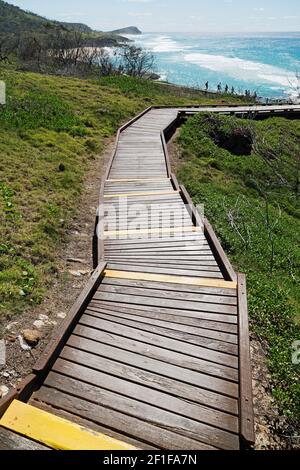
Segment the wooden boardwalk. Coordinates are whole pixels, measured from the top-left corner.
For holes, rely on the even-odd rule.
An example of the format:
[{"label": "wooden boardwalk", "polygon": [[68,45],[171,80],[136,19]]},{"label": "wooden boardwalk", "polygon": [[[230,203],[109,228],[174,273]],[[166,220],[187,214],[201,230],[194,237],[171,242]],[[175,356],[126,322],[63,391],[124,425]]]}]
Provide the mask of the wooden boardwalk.
[{"label": "wooden boardwalk", "polygon": [[[97,269],[64,322],[56,339],[48,347],[25,382],[2,405],[2,412],[15,397],[33,406],[82,425],[140,449],[238,449],[254,441],[247,302],[245,276],[235,273],[210,225],[195,209],[184,187],[180,186],[171,171],[164,135],[182,113],[201,112],[204,108],[151,108],[119,130],[116,149],[110,162],[102,185],[97,230]],[[253,114],[253,108],[210,108],[213,112]],[[297,113],[300,109],[295,107],[281,112]],[[262,107],[261,112],[271,112],[268,107]],[[35,433],[26,436],[39,440]]]}]

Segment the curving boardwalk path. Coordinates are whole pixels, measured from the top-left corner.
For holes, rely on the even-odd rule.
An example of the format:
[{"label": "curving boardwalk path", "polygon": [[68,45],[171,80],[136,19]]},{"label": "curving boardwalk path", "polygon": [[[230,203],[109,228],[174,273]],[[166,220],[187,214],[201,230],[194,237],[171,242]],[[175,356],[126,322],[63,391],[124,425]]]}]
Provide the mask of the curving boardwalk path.
[{"label": "curving boardwalk path", "polygon": [[[300,106],[186,108],[151,108],[120,129],[115,152],[110,162],[102,185],[97,229],[96,270],[63,324],[56,339],[49,346],[26,381],[0,407],[4,412],[12,400],[28,401],[33,410],[43,410],[113,438],[123,445],[140,449],[239,449],[254,442],[247,302],[245,276],[235,273],[209,223],[194,207],[184,187],[180,186],[171,171],[165,140],[182,115],[208,110],[219,113],[258,116],[271,113],[294,114],[300,112]],[[4,427],[35,440],[45,442],[36,430],[23,432],[6,414],[0,423]]]}]

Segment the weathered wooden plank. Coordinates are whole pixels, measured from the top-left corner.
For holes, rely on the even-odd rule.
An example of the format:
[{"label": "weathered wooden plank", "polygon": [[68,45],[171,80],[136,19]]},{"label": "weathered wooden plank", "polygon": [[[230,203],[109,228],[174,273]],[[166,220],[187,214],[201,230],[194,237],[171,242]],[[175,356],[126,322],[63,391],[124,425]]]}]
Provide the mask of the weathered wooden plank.
[{"label": "weathered wooden plank", "polygon": [[[163,258],[157,262],[156,261],[152,262],[150,256],[146,256],[143,254],[137,258],[133,257],[129,258],[130,261],[133,261],[134,264],[155,264],[153,265],[161,264],[165,266],[168,265],[171,267],[175,265],[178,266],[186,266],[197,267],[202,270],[211,271],[218,271],[218,267],[214,261],[208,260],[202,260],[196,257],[190,257],[187,261],[180,257],[176,257],[172,260],[168,257]],[[120,263],[124,264],[127,260],[128,263],[128,258],[125,254],[123,255],[112,255],[106,254],[107,258],[112,262],[119,264]]]},{"label": "weathered wooden plank", "polygon": [[21,451],[27,450],[34,451],[38,450],[39,451],[50,450],[49,448],[43,445],[32,440],[26,438],[7,429],[0,427],[0,450],[23,450]]},{"label": "weathered wooden plank", "polygon": [[236,289],[224,288],[201,285],[202,280],[198,283],[194,285],[192,283],[182,284],[179,292],[177,282],[171,283],[171,275],[168,282],[147,280],[141,280],[126,278],[118,278],[111,276],[105,276],[102,281],[102,285],[116,285],[132,287],[139,287],[149,289],[169,291],[172,292],[172,296],[176,294],[184,296],[187,293],[192,294],[191,299],[195,300],[200,296],[208,296],[209,302],[213,304],[217,298],[217,303],[223,303],[231,305],[237,305],[237,293]]},{"label": "weathered wooden plank", "polygon": [[[166,410],[118,394],[101,388],[100,381],[97,379],[98,373],[82,366],[77,365],[76,370],[85,381],[90,380],[99,383],[97,386],[87,383],[51,373],[46,380],[46,385],[80,398],[86,400],[87,404],[93,403],[102,406],[111,410],[115,410],[125,415],[150,422],[160,428],[167,428],[179,434],[192,439],[226,449],[236,449],[239,445],[238,440],[238,436],[230,432],[212,426]],[[59,361],[60,365],[56,365],[57,370],[61,370],[61,361]],[[62,367],[62,371],[66,370]],[[123,382],[124,387],[126,382]],[[70,370],[72,373],[72,366]]]},{"label": "weathered wooden plank", "polygon": [[[186,317],[177,317],[176,315],[170,316],[156,315],[150,312],[146,312],[142,310],[138,311],[111,307],[105,307],[96,302],[92,302],[89,306],[89,311],[93,311],[116,316],[133,321],[148,323],[154,326],[173,329],[176,331],[180,330],[180,331],[192,334],[192,335],[201,336],[218,340],[233,344],[238,344],[237,335],[222,332],[222,328],[219,323],[206,321],[195,319],[189,319],[194,321],[192,325],[189,325]],[[208,329],[213,327],[216,329]]]},{"label": "weathered wooden plank", "polygon": [[197,316],[194,312],[190,315],[190,311],[176,312],[170,309],[165,309],[164,312],[159,311],[155,308],[141,307],[135,305],[129,306],[127,304],[123,304],[111,302],[93,301],[88,308],[97,308],[101,310],[118,312],[126,315],[135,316],[135,315],[151,319],[157,319],[166,322],[176,323],[178,329],[182,327],[177,325],[187,325],[205,330],[205,336],[215,338],[220,334],[220,338],[225,333],[231,333],[235,339],[235,340],[231,342],[236,342],[237,329],[237,325],[210,320],[205,320]]},{"label": "weathered wooden plank", "polygon": [[238,320],[237,316],[231,315],[222,314],[218,314],[211,312],[204,312],[187,310],[181,310],[170,308],[157,306],[153,307],[152,305],[141,305],[138,303],[133,303],[129,304],[125,302],[123,303],[119,301],[113,300],[108,301],[104,300],[96,300],[96,299],[92,301],[100,304],[98,305],[110,305],[114,307],[118,306],[130,309],[142,310],[146,312],[152,312],[154,311],[159,314],[176,315],[191,318],[197,319],[199,321],[205,321],[223,323],[222,331],[227,331],[237,327]]},{"label": "weathered wooden plank", "polygon": [[[172,243],[180,243],[183,249],[186,248],[185,252],[186,251],[197,251],[202,246],[200,245],[205,245],[207,250],[212,253],[205,240],[200,230],[199,232],[194,232],[178,234],[174,233],[170,234],[170,236],[165,235],[164,238],[160,235],[150,237],[147,241],[148,244],[161,244],[171,242],[169,246],[164,248],[169,248],[169,251],[175,251],[174,248],[176,249],[176,245],[172,246]],[[114,240],[107,240],[106,243],[111,245],[118,244],[123,244],[146,243],[145,241],[136,241],[129,238],[122,241]],[[118,214],[115,215],[118,216]],[[151,246],[148,247],[151,248]]]},{"label": "weathered wooden plank", "polygon": [[187,226],[183,226],[181,227],[174,227],[160,228],[156,228],[136,229],[109,231],[104,232],[104,236],[108,238],[109,237],[116,237],[124,235],[125,237],[134,235],[138,236],[142,235],[161,234],[166,234],[180,232],[180,233],[187,232],[195,232],[197,231],[196,227]]},{"label": "weathered wooden plank", "polygon": [[213,273],[220,273],[219,267],[213,263],[211,264],[202,262],[202,263],[197,260],[191,260],[187,261],[180,259],[176,258],[172,260],[164,259],[156,259],[152,260],[141,255],[139,259],[135,258],[128,259],[125,255],[123,256],[107,256],[108,261],[115,264],[126,265],[130,262],[133,266],[137,266],[160,267],[172,269],[188,269],[191,271],[198,271]]},{"label": "weathered wooden plank", "polygon": [[189,355],[212,362],[237,369],[238,365],[238,360],[236,356],[198,346],[175,339],[166,337],[155,333],[152,333],[111,321],[103,319],[88,316],[84,314],[80,320],[80,325],[88,326],[97,329],[105,331],[115,331],[120,335],[134,339],[140,340],[152,344]]},{"label": "weathered wooden plank", "polygon": [[[178,247],[174,246],[171,251],[167,246],[162,245],[164,242],[162,238],[160,247],[156,242],[152,243],[150,238],[148,242],[148,248],[142,246],[148,240],[135,238],[130,240],[131,244],[122,243],[127,241],[125,240],[105,240],[104,244],[109,255],[116,256],[122,255],[126,256],[139,257],[143,255],[150,257],[163,257],[167,259],[174,258],[179,255],[179,258],[189,259],[189,257],[199,257],[199,261],[214,261],[212,253],[205,245],[199,244],[196,248],[191,247],[185,250],[183,246],[180,246],[180,242],[178,242]],[[118,245],[106,244],[111,242],[116,241]],[[130,265],[130,258],[128,263]]]},{"label": "weathered wooden plank", "polygon": [[167,191],[162,191],[136,192],[130,192],[119,194],[106,194],[105,193],[104,198],[108,199],[111,198],[122,198],[144,196],[150,196],[155,195],[153,196],[160,195],[166,195],[170,194],[170,195],[175,193],[177,192],[173,190],[165,190]]},{"label": "weathered wooden plank", "polygon": [[208,444],[202,443],[198,440],[189,438],[172,431],[165,427],[158,427],[153,424],[150,419],[138,419],[132,416],[128,416],[112,409],[108,409],[105,407],[68,394],[52,388],[42,387],[37,394],[37,397],[44,402],[72,413],[76,410],[76,414],[88,420],[95,421],[118,432],[156,446],[163,449],[186,450],[191,449],[213,450],[217,448]]},{"label": "weathered wooden plank", "polygon": [[[150,201],[146,199],[146,200],[142,201],[143,203],[143,210],[147,210],[151,213],[151,209],[154,213],[157,211],[164,211],[169,212],[178,210],[183,211],[187,208],[181,205],[180,199],[176,198],[169,198],[167,201],[165,197]],[[102,206],[103,204],[104,208],[113,206],[121,212],[124,208],[126,212],[130,210],[134,211],[138,209],[136,206],[136,201],[132,201],[132,199],[125,201],[120,200],[113,201],[103,201]]]},{"label": "weathered wooden plank", "polygon": [[115,185],[105,185],[105,190],[104,195],[113,195],[121,193],[128,193],[132,194],[136,196],[136,193],[154,192],[169,191],[171,192],[172,188],[170,183],[164,184],[158,183],[154,184],[138,183],[131,184]]},{"label": "weathered wooden plank", "polygon": [[238,382],[238,371],[230,367],[218,364],[188,355],[182,352],[178,352],[167,349],[160,343],[152,343],[150,348],[146,338],[137,337],[138,339],[124,336],[121,331],[115,332],[95,329],[91,327],[83,325],[77,325],[73,333],[81,337],[92,340],[96,342],[101,342],[109,345],[113,344],[114,346],[127,351],[134,351],[147,357],[164,361],[168,364],[172,364],[190,370],[203,373],[215,377],[234,382]]},{"label": "weathered wooden plank", "polygon": [[129,194],[135,196],[139,193],[155,193],[163,191],[167,191],[171,193],[173,188],[169,185],[161,184],[156,183],[156,185],[137,184],[131,185],[133,184],[127,185],[109,186],[105,186],[104,196],[110,195],[123,194]]},{"label": "weathered wooden plank", "polygon": [[[140,407],[142,414],[144,404],[154,406],[162,410],[215,426],[219,429],[229,430],[234,433],[238,432],[238,417],[224,412],[222,408],[212,408],[204,402],[204,395],[202,399],[203,406],[200,399],[196,402],[191,397],[192,388],[186,384],[160,376],[123,364],[73,348],[66,347],[61,357],[54,366],[53,371],[65,376],[75,379],[79,377],[81,381],[99,388],[99,404],[113,408],[130,415],[131,399],[136,400],[135,407]],[[46,385],[55,387],[55,383],[50,380],[51,372],[45,382]],[[168,384],[174,387],[174,395],[169,394]],[[189,395],[189,400],[181,399],[182,395]],[[85,397],[88,401],[91,397],[89,391]],[[152,378],[154,386],[149,387]],[[218,401],[222,401],[222,395]],[[156,386],[157,381],[161,382]]]},{"label": "weathered wooden plank", "polygon": [[103,289],[96,291],[92,300],[98,300],[108,302],[118,302],[128,304],[137,305],[141,307],[148,306],[153,307],[166,308],[178,311],[186,310],[199,313],[199,318],[201,318],[201,313],[207,313],[211,314],[211,319],[214,319],[214,314],[229,316],[237,316],[237,310],[234,305],[214,304],[210,304],[203,302],[198,302],[179,300],[173,300],[169,298],[161,297],[148,296],[140,290],[138,294],[134,289],[130,290],[130,288],[124,289],[119,289],[116,285],[114,289],[107,286],[103,286]]},{"label": "weathered wooden plank", "polygon": [[[161,381],[157,376],[151,375],[146,376],[136,373],[138,382],[146,386],[148,380],[152,381],[151,387],[156,388],[169,394],[174,385],[175,395],[202,404],[236,415],[238,414],[238,385],[230,381],[190,370],[169,363],[162,360],[152,358],[148,356],[144,356],[137,351],[125,350],[118,347],[119,343],[107,344],[99,342],[75,335],[72,335],[68,341],[67,346],[90,353],[149,372],[163,377]],[[184,385],[177,383],[181,381]],[[108,373],[105,369],[103,372]],[[120,377],[124,378],[122,374]]]},{"label": "weathered wooden plank", "polygon": [[191,220],[187,216],[180,214],[173,217],[171,216],[167,218],[160,217],[159,215],[150,215],[141,216],[137,215],[122,217],[117,214],[113,214],[107,218],[104,213],[103,219],[103,223],[106,228],[105,231],[110,230],[116,231],[121,229],[122,230],[130,229],[157,228],[164,228],[178,226],[191,226]]},{"label": "weathered wooden plank", "polygon": [[[122,219],[126,218],[130,219],[153,220],[160,220],[167,221],[181,218],[185,220],[190,220],[192,228],[193,223],[187,210],[184,206],[178,205],[177,201],[170,201],[170,205],[164,199],[160,205],[156,200],[152,203],[148,201],[144,202],[138,200],[133,202],[131,198],[126,199],[114,199],[106,200],[104,204],[100,208],[101,212],[100,214],[102,218],[107,218],[108,220],[117,219]],[[198,232],[192,232],[189,234],[185,234],[186,239],[189,235],[193,240],[197,239],[207,241],[204,236],[203,229],[202,231],[200,226]],[[161,237],[157,236],[158,240]]]},{"label": "weathered wooden plank", "polygon": [[109,180],[111,179],[105,181],[108,183],[118,183],[135,182],[149,182],[153,181],[157,182],[164,181],[168,181],[171,179],[162,177],[160,178],[153,179],[153,178],[142,180],[144,179],[127,179]]},{"label": "weathered wooden plank", "polygon": [[103,319],[123,325],[133,327],[140,330],[156,334],[181,341],[184,343],[188,343],[206,348],[215,352],[217,351],[235,356],[237,355],[237,345],[208,337],[193,334],[177,329],[173,329],[168,327],[156,326],[145,321],[140,322],[136,319],[131,319],[125,318],[121,315],[114,314],[114,312],[106,313],[99,312],[98,309],[86,309],[86,315],[99,319]]},{"label": "weathered wooden plank", "polygon": [[123,220],[128,221],[136,222],[137,224],[145,221],[154,223],[160,221],[162,224],[163,222],[170,223],[176,221],[179,223],[182,220],[191,224],[191,220],[187,212],[185,212],[182,210],[166,212],[163,213],[159,211],[155,212],[146,208],[141,207],[138,212],[135,208],[134,212],[130,207],[127,211],[126,207],[123,212],[113,206],[108,209],[105,207],[102,215],[100,216],[106,221],[113,222],[117,224]]},{"label": "weathered wooden plank", "polygon": [[140,299],[140,304],[145,305],[143,304],[155,306],[172,308],[182,310],[188,310],[221,313],[237,315],[237,307],[234,305],[227,305],[217,301],[214,303],[208,303],[203,296],[199,295],[198,298],[187,293],[182,293],[178,295],[166,291],[153,289],[128,287],[105,284],[100,286],[94,296],[94,299],[101,299],[101,293],[111,293],[129,296],[134,296]]},{"label": "weathered wooden plank", "polygon": [[203,299],[209,303],[216,303],[232,305],[237,305],[237,293],[235,289],[223,289],[211,287],[205,287],[189,285],[182,285],[179,292],[177,284],[153,282],[151,281],[144,281],[125,279],[121,279],[106,277],[103,278],[102,285],[116,285],[128,287],[139,287],[149,289],[158,289],[164,291],[169,291],[173,299],[183,297],[188,293],[191,300]]},{"label": "weathered wooden plank", "polygon": [[[208,246],[201,233],[197,233],[195,238],[195,234],[190,235],[186,234],[179,236],[175,234],[174,237],[168,238],[167,237],[161,238],[152,238],[146,241],[140,240],[105,240],[105,247],[108,249],[120,250],[129,249],[147,251],[150,249],[154,251],[163,251],[166,255],[168,251],[175,252],[181,251],[180,252],[184,257],[185,255],[184,251],[191,252],[197,252],[203,248],[212,255],[211,250],[207,248]],[[200,252],[198,256],[203,256]]]}]

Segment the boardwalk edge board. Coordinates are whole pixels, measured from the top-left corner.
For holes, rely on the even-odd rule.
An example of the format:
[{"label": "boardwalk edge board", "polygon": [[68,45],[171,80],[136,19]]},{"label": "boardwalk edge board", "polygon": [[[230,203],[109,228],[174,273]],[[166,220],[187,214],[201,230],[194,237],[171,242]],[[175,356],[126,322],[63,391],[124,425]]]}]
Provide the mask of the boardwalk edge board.
[{"label": "boardwalk edge board", "polygon": [[102,434],[98,433],[50,413],[29,405],[15,399],[0,420],[0,426],[34,440],[40,442],[53,449],[60,450],[136,450],[136,448],[120,441],[118,441]]},{"label": "boardwalk edge board", "polygon": [[212,287],[228,289],[236,289],[237,283],[233,281],[227,281],[199,278],[165,275],[159,275],[136,272],[126,271],[105,270],[104,274],[106,278],[112,278],[132,280],[152,281],[155,282],[175,284],[192,285],[201,287]]},{"label": "boardwalk edge board", "polygon": [[247,442],[254,443],[255,439],[254,428],[254,414],[253,405],[252,382],[250,351],[249,326],[248,313],[247,296],[246,277],[244,274],[238,273],[238,298],[239,320],[239,360],[240,382],[240,429],[241,437]]},{"label": "boardwalk edge board", "polygon": [[[15,418],[20,417],[24,409],[36,416],[44,416],[46,421],[50,416],[33,406],[23,404],[31,400],[35,403],[34,393],[40,389],[45,390],[44,381],[72,336],[75,349],[80,337],[76,332],[87,331],[94,331],[95,338],[86,339],[82,342],[83,346],[91,341],[96,351],[108,335],[102,328],[93,330],[91,326],[81,326],[81,320],[92,300],[97,298],[96,292],[101,292],[102,279],[116,280],[119,288],[106,295],[98,316],[97,308],[89,319],[97,324],[106,316],[116,329],[112,335],[119,344],[107,343],[113,348],[118,348],[122,345],[127,354],[137,354],[136,350],[131,351],[130,347],[136,345],[140,351],[139,360],[141,364],[148,357],[148,364],[153,363],[161,364],[168,361],[174,367],[180,368],[183,360],[186,365],[185,377],[191,369],[194,374],[200,371],[208,376],[207,384],[211,383],[211,379],[219,380],[220,377],[225,385],[228,378],[238,386],[239,431],[237,436],[233,433],[221,431],[222,424],[212,433],[213,426],[207,424],[205,415],[201,419],[196,417],[195,421],[184,419],[182,429],[178,426],[164,428],[145,421],[144,426],[151,438],[139,437],[134,430],[126,432],[121,427],[114,430],[114,435],[124,437],[126,443],[116,438],[117,446],[121,441],[120,448],[136,449],[127,442],[141,443],[142,448],[157,448],[161,438],[162,448],[179,448],[179,441],[188,450],[193,446],[200,449],[229,449],[253,445],[255,438],[251,374],[249,328],[246,281],[245,275],[235,273],[217,237],[208,221],[199,214],[184,186],[180,186],[175,176],[172,172],[167,147],[167,142],[185,116],[205,111],[243,116],[250,115],[257,117],[274,113],[292,116],[300,113],[300,106],[273,106],[267,105],[239,106],[233,105],[223,106],[213,105],[204,107],[192,105],[177,108],[165,106],[148,108],[120,128],[117,135],[116,144],[101,185],[100,196],[100,203],[119,194],[129,195],[134,200],[140,196],[152,198],[156,195],[166,199],[166,204],[176,194],[180,201],[187,206],[191,221],[191,227],[195,237],[200,236],[199,228],[204,229],[202,233],[207,241],[206,248],[202,252],[204,262],[214,258],[221,274],[213,279],[213,270],[207,270],[207,274],[211,273],[211,278],[199,277],[197,269],[188,271],[193,266],[187,264],[185,268],[175,270],[171,268],[166,274],[163,264],[163,258],[175,258],[174,265],[179,264],[186,255],[196,256],[197,250],[193,250],[194,238],[187,234],[188,244],[176,262],[176,251],[180,251],[181,242],[175,238],[174,252],[167,249],[169,241],[162,242],[158,239],[149,242],[143,241],[134,240],[124,247],[124,255],[119,255],[115,261],[105,262],[105,247],[100,226],[100,237],[96,232],[100,220],[96,219],[93,246],[94,271],[87,284],[70,310],[67,317],[56,331],[56,335],[46,348],[42,355],[33,368],[32,373],[21,382],[16,389],[11,390],[0,402],[0,426],[6,426],[4,417],[15,414]],[[140,123],[145,118],[150,130],[146,132],[146,143],[152,131],[158,133],[162,150],[152,164],[147,164],[144,171],[133,171],[138,162],[137,157],[127,170],[123,164],[116,167],[118,171],[113,170],[116,157],[119,151],[127,157],[136,146],[134,154],[138,157],[138,152],[142,150],[143,145],[138,144],[134,145],[134,141],[142,132],[143,128]],[[197,335],[190,341],[190,328],[186,325],[196,325],[199,320],[202,335],[204,330],[211,328],[211,332],[216,331],[219,336],[221,345],[224,331],[232,331],[232,341],[237,327],[236,343],[238,347],[238,353],[232,364],[238,363],[238,370],[228,362],[230,355],[204,348],[199,348],[193,343]],[[199,301],[203,302],[200,297],[223,296],[220,306],[226,304],[226,296],[232,296],[232,300],[237,306],[237,321],[233,315],[223,315],[220,310],[218,314],[214,313],[215,308],[210,308],[199,316],[193,302],[193,309],[189,309],[189,291],[194,298],[199,287]],[[141,247],[138,251],[141,257],[145,254],[164,253],[161,262],[155,269],[145,260],[145,271],[129,256],[125,264],[126,254],[134,252],[134,247]],[[183,291],[187,297],[186,304],[180,315],[180,301],[176,309],[168,307],[168,299],[172,299],[172,289],[181,289],[180,285],[185,286]],[[144,311],[144,317],[139,319],[135,338],[128,337],[130,331],[134,330],[127,317],[133,317],[135,310],[138,317]],[[151,289],[163,290],[164,307],[159,307],[151,295]],[[119,188],[126,188],[127,183],[137,187],[143,183],[148,191],[119,192]],[[136,423],[142,434],[143,421],[135,416],[134,408],[130,416],[126,416],[126,423]],[[171,416],[167,400],[161,412],[162,418],[176,422],[176,414]],[[168,349],[164,349],[163,340],[169,321],[173,326],[168,339]],[[118,194],[105,194],[106,183],[112,186],[118,185]],[[141,305],[137,299],[132,305],[127,303],[134,291],[140,292]],[[178,334],[182,335],[181,344],[178,336],[171,335],[175,324],[178,324]],[[152,155],[151,138],[146,147],[145,155]],[[130,131],[127,143],[122,137],[124,132],[129,128],[137,130]],[[74,423],[70,422],[65,426],[73,426],[77,431],[82,428],[76,424],[78,418],[74,419]],[[51,419],[59,424],[65,420],[54,414]],[[171,185],[170,191],[160,190],[168,181]],[[160,163],[156,172],[155,167],[162,155],[164,160],[163,167]],[[111,416],[125,416],[125,411],[120,410]],[[128,408],[131,397],[124,398],[124,405]],[[155,429],[163,433],[160,438],[155,437]],[[155,329],[151,334],[151,317],[154,321]],[[154,191],[148,188],[157,183],[158,190]],[[98,432],[98,437],[103,436],[104,441],[111,438]],[[16,432],[26,435],[26,431],[14,428]],[[63,393],[57,391],[58,395],[63,404]],[[34,440],[39,440],[36,434],[28,436]],[[218,334],[216,327],[224,325]],[[164,124],[160,129],[159,116]],[[188,276],[178,274],[182,272],[189,272]],[[118,245],[107,245],[119,250]],[[52,396],[44,391],[41,396]],[[164,166],[165,175],[159,173]],[[229,395],[225,388],[223,397]],[[83,422],[90,422],[84,415]],[[205,351],[205,357],[201,356],[201,350]],[[88,370],[89,364],[81,366]],[[117,176],[120,171],[124,173],[121,177]],[[66,406],[63,411],[70,414]],[[202,433],[206,429],[210,436]],[[180,323],[186,327],[180,330]],[[201,436],[197,434],[196,429],[200,430]],[[122,316],[122,311],[130,313]],[[163,322],[158,322],[161,314]],[[97,436],[93,430],[90,435]],[[195,272],[195,277],[191,276],[191,272]],[[213,408],[209,408],[210,417]],[[110,270],[110,265],[117,267]],[[159,114],[152,116],[153,111]],[[160,323],[166,325],[162,329]],[[72,449],[72,441],[68,445]],[[151,385],[156,389],[155,382]],[[210,335],[206,338],[209,343]],[[82,384],[79,377],[77,382]],[[93,404],[95,411],[97,404]],[[240,443],[238,447],[236,437]],[[99,427],[105,430],[106,426]],[[160,148],[155,145],[153,149]],[[211,344],[216,344],[214,339]],[[167,352],[167,356],[161,356]],[[21,427],[25,424],[19,423]],[[38,427],[35,432],[39,432]]]}]

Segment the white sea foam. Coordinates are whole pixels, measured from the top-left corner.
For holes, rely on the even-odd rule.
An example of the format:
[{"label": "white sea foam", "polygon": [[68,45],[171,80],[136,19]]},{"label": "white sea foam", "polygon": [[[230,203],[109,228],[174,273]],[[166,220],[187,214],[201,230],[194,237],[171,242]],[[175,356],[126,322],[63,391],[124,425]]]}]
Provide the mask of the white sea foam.
[{"label": "white sea foam", "polygon": [[185,54],[185,61],[192,63],[213,71],[225,73],[227,75],[237,79],[259,83],[271,83],[280,85],[285,88],[292,88],[297,86],[297,80],[295,76],[292,72],[281,68],[258,62],[250,61],[218,55],[214,55],[198,53]]},{"label": "white sea foam", "polygon": [[160,76],[159,80],[162,81],[167,81],[168,77],[168,72],[164,71],[159,71],[158,74]]},{"label": "white sea foam", "polygon": [[137,39],[137,42],[142,42],[143,46],[155,53],[170,52],[182,52],[190,48],[189,46],[183,45],[176,41],[172,39],[167,35],[160,35],[153,37],[147,37],[143,38],[143,37]]}]

